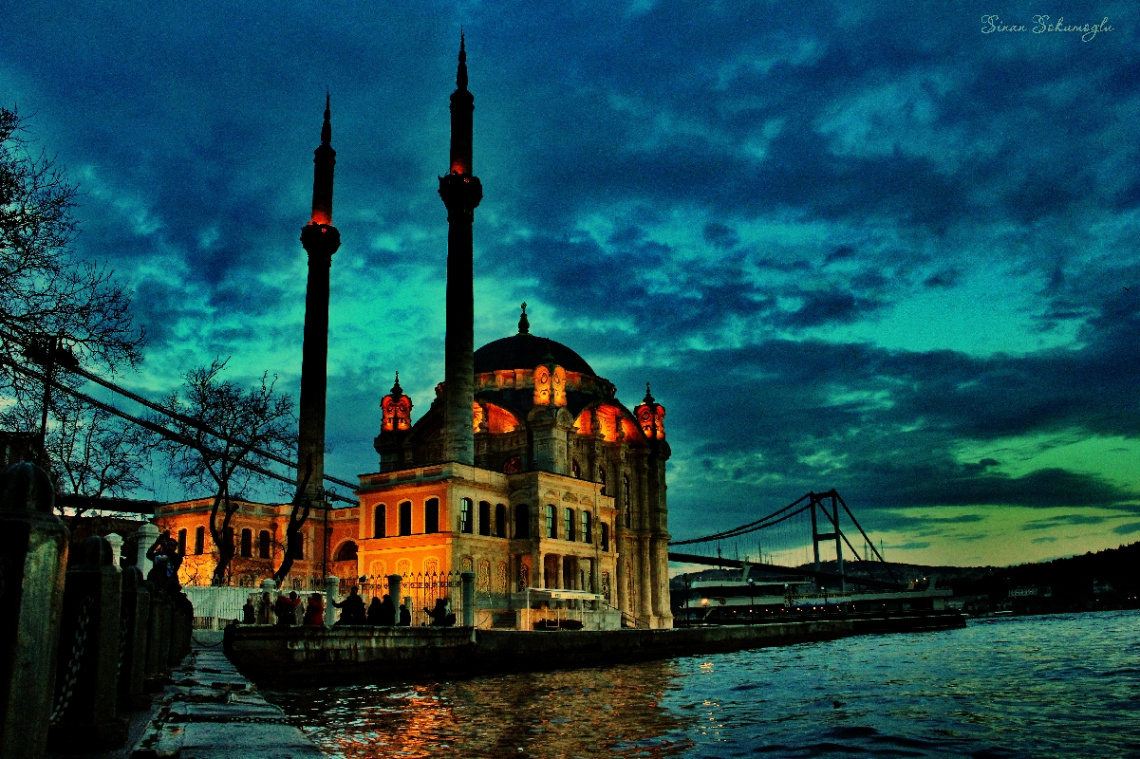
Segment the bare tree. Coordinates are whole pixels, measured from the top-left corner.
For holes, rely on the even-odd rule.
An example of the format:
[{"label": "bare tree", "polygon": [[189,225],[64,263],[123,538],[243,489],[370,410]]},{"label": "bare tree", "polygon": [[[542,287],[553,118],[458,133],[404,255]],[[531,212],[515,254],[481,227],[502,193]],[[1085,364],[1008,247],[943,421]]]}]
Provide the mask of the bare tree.
[{"label": "bare tree", "polygon": [[[83,499],[73,499],[72,526],[90,504],[90,499],[126,496],[143,485],[140,476],[148,462],[147,439],[143,430],[103,409],[92,407],[66,394],[56,394],[51,403],[52,424],[48,428],[45,442],[46,468],[50,471],[58,494],[65,496],[79,496]],[[40,423],[39,410],[30,405],[16,404],[0,414],[0,426],[27,429],[38,428]],[[62,515],[64,506],[56,501]]]},{"label": "bare tree", "polygon": [[[209,522],[210,535],[218,549],[217,560],[212,577],[212,585],[223,585],[235,551],[231,523],[247,488],[260,476],[242,466],[248,464],[264,467],[270,463],[260,452],[284,456],[296,449],[296,426],[291,399],[274,391],[276,377],[265,373],[258,386],[245,390],[232,381],[219,379],[227,361],[217,359],[208,366],[187,373],[181,390],[170,395],[161,404],[175,419],[155,417],[154,421],[176,433],[178,439],[163,438],[154,444],[166,455],[171,472],[187,489],[209,485],[214,493]],[[198,421],[223,436],[219,438],[204,431],[192,421]]]},{"label": "bare tree", "polygon": [[108,366],[135,365],[141,358],[142,333],[132,326],[129,294],[115,283],[110,269],[73,259],[68,248],[78,234],[72,214],[77,192],[49,155],[34,150],[18,110],[0,107],[0,351],[6,359],[0,362],[0,394],[25,403],[39,396],[41,386],[12,366],[27,360],[26,347],[29,341],[42,336],[61,338],[79,363]]}]

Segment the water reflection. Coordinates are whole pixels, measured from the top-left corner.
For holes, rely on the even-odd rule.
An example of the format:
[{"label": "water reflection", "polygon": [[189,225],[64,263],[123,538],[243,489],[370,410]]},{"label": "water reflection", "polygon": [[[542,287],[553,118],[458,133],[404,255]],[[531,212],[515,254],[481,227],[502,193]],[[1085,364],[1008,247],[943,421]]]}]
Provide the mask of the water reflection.
[{"label": "water reflection", "polygon": [[669,692],[680,688],[677,665],[673,662],[655,662],[598,669],[483,677],[430,684],[353,686],[299,691],[279,690],[265,694],[295,716],[319,747],[331,756],[358,759],[386,756],[422,757],[447,755],[493,757],[627,756],[660,757],[684,755],[694,744],[691,736],[705,730],[694,726],[701,716],[671,711],[661,705]]}]

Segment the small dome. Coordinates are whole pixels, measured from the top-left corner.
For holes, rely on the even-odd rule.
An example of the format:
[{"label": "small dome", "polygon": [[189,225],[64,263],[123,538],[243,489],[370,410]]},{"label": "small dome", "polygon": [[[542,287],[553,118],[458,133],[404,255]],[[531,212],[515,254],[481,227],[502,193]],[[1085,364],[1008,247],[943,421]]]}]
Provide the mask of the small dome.
[{"label": "small dome", "polygon": [[554,362],[568,371],[597,376],[588,363],[576,352],[556,341],[526,333],[521,333],[488,343],[474,352],[474,373],[479,374],[501,370],[532,369],[542,363],[548,356],[553,357]]}]

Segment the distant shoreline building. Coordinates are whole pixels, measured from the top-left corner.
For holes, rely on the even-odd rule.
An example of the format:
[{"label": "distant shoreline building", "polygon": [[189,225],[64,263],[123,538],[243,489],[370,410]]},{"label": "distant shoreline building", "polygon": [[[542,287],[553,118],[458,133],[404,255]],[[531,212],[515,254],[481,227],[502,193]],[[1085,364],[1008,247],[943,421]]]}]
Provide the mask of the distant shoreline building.
[{"label": "distant shoreline building", "polygon": [[[668,582],[668,535],[665,469],[671,451],[665,438],[664,409],[649,392],[632,411],[617,398],[615,387],[568,346],[532,334],[524,303],[517,333],[474,350],[472,225],[483,192],[472,166],[472,96],[468,89],[465,47],[461,39],[456,89],[451,98],[452,133],[449,172],[440,179],[440,194],[449,214],[445,378],[427,412],[413,424],[411,398],[403,392],[398,379],[381,402],[381,426],[373,445],[380,457],[378,472],[360,475],[359,508],[329,508],[327,529],[315,511],[306,526],[292,575],[316,579],[322,572],[375,579],[395,574],[411,578],[473,572],[480,615],[476,624],[522,626],[516,613],[528,588],[576,590],[600,595],[608,606],[620,610],[623,624],[657,628],[672,627]],[[261,547],[281,535],[289,507],[251,504],[234,517],[234,541],[240,541],[238,553],[270,551]],[[201,532],[202,501],[160,507],[159,525],[180,535]],[[306,414],[304,392],[302,418],[323,418],[323,410]],[[331,224],[331,172],[328,168],[328,220]]]}]

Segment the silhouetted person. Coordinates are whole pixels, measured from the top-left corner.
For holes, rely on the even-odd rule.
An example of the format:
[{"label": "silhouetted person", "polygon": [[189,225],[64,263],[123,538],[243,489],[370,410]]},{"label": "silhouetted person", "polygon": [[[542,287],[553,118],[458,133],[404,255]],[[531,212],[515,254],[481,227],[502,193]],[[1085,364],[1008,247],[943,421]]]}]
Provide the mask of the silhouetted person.
[{"label": "silhouetted person", "polygon": [[312,593],[309,598],[308,604],[304,612],[303,621],[304,626],[311,626],[320,627],[324,626],[324,605],[322,597],[319,593]]},{"label": "silhouetted person", "polygon": [[374,626],[378,626],[382,624],[383,605],[379,597],[374,596],[368,607],[367,614],[367,623]]},{"label": "silhouetted person", "polygon": [[256,609],[256,620],[257,624],[265,624],[267,625],[272,623],[273,603],[270,592],[263,592]]},{"label": "silhouetted person", "polygon": [[256,619],[256,613],[254,605],[252,601],[252,597],[248,597],[242,608],[243,617],[242,618],[242,623],[251,625],[255,623]]},{"label": "silhouetted person", "polygon": [[411,622],[411,615],[406,605],[401,604],[399,608],[399,619],[398,626],[410,626]]},{"label": "silhouetted person", "polygon": [[449,601],[444,598],[438,598],[435,606],[429,613],[433,626],[454,626],[456,619],[455,614],[451,612]]},{"label": "silhouetted person", "polygon": [[160,534],[154,543],[146,552],[146,557],[154,564],[146,579],[153,581],[159,587],[167,590],[172,593],[176,593],[181,587],[177,577],[182,561],[177,542],[167,530]]},{"label": "silhouetted person", "polygon": [[395,626],[397,619],[397,611],[393,601],[389,594],[385,594],[381,603],[378,625],[383,626]]},{"label": "silhouetted person", "polygon": [[349,596],[340,602],[333,602],[333,606],[342,609],[337,625],[362,625],[367,623],[365,607],[363,599],[360,597],[358,588],[354,586],[351,589]]},{"label": "silhouetted person", "polygon": [[290,599],[282,593],[278,597],[273,607],[276,618],[276,625],[281,626],[294,626],[296,617],[296,607]]}]

